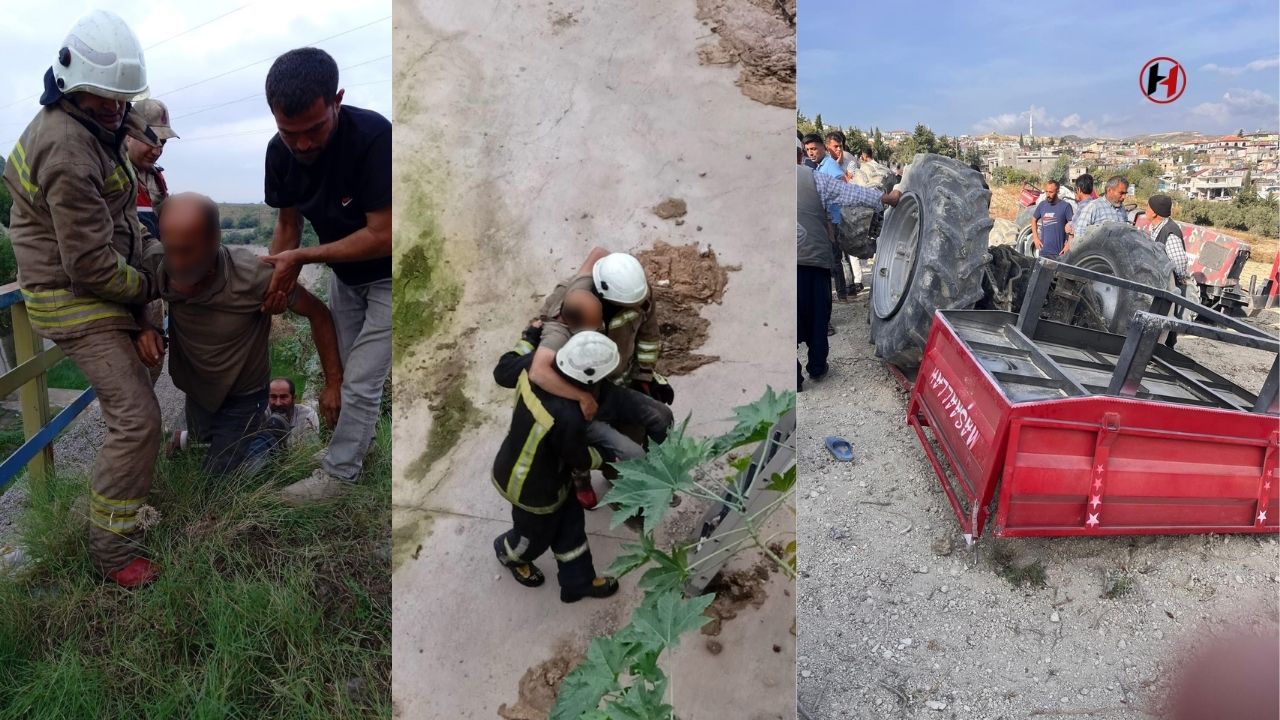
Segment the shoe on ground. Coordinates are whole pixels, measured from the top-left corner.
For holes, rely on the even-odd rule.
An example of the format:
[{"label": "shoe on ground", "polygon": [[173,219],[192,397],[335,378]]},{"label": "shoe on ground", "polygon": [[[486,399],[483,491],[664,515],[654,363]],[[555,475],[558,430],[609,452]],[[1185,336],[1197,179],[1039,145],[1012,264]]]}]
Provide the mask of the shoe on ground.
[{"label": "shoe on ground", "polygon": [[561,601],[565,603],[572,603],[584,598],[606,598],[615,594],[619,590],[619,585],[616,579],[612,577],[597,577],[589,584],[581,587],[569,588],[561,587]]},{"label": "shoe on ground", "polygon": [[156,580],[160,573],[158,565],[143,557],[136,557],[124,566],[107,574],[107,579],[126,589],[133,589],[148,585]]},{"label": "shoe on ground", "polygon": [[518,563],[512,562],[506,553],[503,541],[504,536],[500,536],[494,540],[494,549],[498,561],[509,570],[517,582],[526,587],[538,587],[545,583],[545,576],[533,563]]},{"label": "shoe on ground", "polygon": [[311,475],[284,488],[280,492],[280,499],[287,505],[294,507],[301,507],[334,499],[344,494],[347,489],[348,483],[330,475],[322,469],[317,469]]},{"label": "shoe on ground", "polygon": [[864,287],[861,283],[858,283],[853,285],[850,291],[849,296],[850,299],[856,298],[860,294]]}]

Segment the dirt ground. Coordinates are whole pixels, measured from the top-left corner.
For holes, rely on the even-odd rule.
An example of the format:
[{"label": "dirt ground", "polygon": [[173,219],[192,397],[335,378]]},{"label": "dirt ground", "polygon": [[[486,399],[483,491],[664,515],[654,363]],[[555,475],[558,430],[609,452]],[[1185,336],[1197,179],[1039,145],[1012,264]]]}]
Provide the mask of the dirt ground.
[{"label": "dirt ground", "polygon": [[695,244],[675,246],[659,241],[653,247],[636,253],[652,284],[663,343],[658,372],[668,376],[685,375],[704,365],[719,360],[718,356],[701,354],[696,351],[705,343],[711,322],[701,315],[701,309],[709,303],[722,304],[729,271],[740,270],[740,266],[721,266],[712,248],[701,249]]},{"label": "dirt ground", "polygon": [[[830,375],[807,386],[799,398],[800,548],[798,673],[801,709],[813,719],[907,717],[1018,719],[1035,717],[1158,718],[1169,673],[1178,668],[1184,650],[1240,627],[1274,639],[1280,619],[1280,545],[1274,536],[1119,537],[1108,539],[981,539],[968,550],[945,496],[904,417],[906,395],[874,356],[868,337],[866,294],[834,309]],[[1261,356],[1210,357],[1208,343],[1188,338],[1178,346],[1256,388],[1266,367]],[[854,447],[854,463],[836,463],[822,446],[824,435],[847,437]]]},{"label": "dirt ground", "polygon": [[796,50],[795,31],[796,0],[698,0],[697,18],[710,28],[716,36],[716,41],[703,44],[698,50],[699,62],[709,65],[739,65],[740,73],[737,83],[744,95],[758,102],[790,109],[795,107]]}]

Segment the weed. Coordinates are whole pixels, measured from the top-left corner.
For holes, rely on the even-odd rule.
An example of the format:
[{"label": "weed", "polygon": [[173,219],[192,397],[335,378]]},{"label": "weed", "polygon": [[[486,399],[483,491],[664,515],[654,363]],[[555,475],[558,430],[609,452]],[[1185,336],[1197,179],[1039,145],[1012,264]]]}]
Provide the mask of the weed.
[{"label": "weed", "polygon": [[1047,583],[1047,571],[1042,561],[1037,560],[1024,564],[1019,562],[1016,554],[1008,544],[995,543],[992,547],[990,553],[990,560],[993,570],[1017,588],[1025,585],[1035,588],[1044,588]]},{"label": "weed", "polygon": [[383,422],[363,480],[338,502],[299,510],[287,508],[275,499],[276,489],[311,472],[310,448],[298,448],[262,475],[213,480],[199,472],[201,458],[195,452],[160,462],[150,500],[164,519],[140,540],[164,570],[158,582],[147,588],[130,592],[102,583],[88,565],[84,477],[57,477],[45,483],[30,483],[30,503],[20,521],[23,543],[32,561],[17,576],[0,580],[0,716],[39,718],[114,717],[185,718],[339,718],[390,717],[390,431]]},{"label": "weed", "polygon": [[1116,599],[1127,595],[1133,591],[1134,585],[1132,578],[1126,573],[1122,571],[1107,571],[1104,575],[1104,590],[1101,596],[1106,599]]}]

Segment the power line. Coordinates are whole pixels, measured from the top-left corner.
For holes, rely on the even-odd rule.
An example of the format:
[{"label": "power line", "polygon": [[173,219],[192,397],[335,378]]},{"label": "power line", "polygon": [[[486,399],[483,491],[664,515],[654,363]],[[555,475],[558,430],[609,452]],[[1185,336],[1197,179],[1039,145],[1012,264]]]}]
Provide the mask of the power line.
[{"label": "power line", "polygon": [[[253,0],[253,1],[192,27],[151,45],[145,48],[144,51],[150,50],[163,44],[183,36],[223,18],[240,11],[257,3],[260,0]],[[20,99],[6,105],[0,105],[0,109],[6,109],[13,106],[27,101],[39,97],[42,93],[37,93]]]},{"label": "power line", "polygon": [[[278,55],[273,55],[256,61],[180,87],[152,97],[158,98],[176,93],[211,81],[275,59]],[[320,43],[340,37],[390,19],[390,15],[347,30],[307,44],[307,46],[314,46]]]},{"label": "power line", "polygon": [[[231,105],[255,99],[264,97],[264,93],[259,92],[236,99],[210,105],[179,115],[173,117],[173,120],[177,120],[206,112],[212,110]],[[388,54],[375,58],[339,69],[343,71],[380,61],[392,57]],[[357,87],[363,84],[349,86],[352,87]]]}]

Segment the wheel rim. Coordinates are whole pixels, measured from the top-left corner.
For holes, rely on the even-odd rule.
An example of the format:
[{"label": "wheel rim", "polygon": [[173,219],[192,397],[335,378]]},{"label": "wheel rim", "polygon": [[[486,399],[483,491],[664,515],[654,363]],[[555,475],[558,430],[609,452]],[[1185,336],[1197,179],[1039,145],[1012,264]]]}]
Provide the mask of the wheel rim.
[{"label": "wheel rim", "polygon": [[[1113,324],[1120,297],[1120,289],[1115,286],[1100,282],[1089,282],[1090,286],[1098,300],[1104,317],[1109,325]],[[1109,260],[1104,257],[1096,255],[1091,255],[1073,263],[1079,267],[1113,276],[1117,275],[1115,268]]]},{"label": "wheel rim", "polygon": [[887,213],[880,233],[873,275],[875,281],[872,286],[871,303],[873,311],[881,319],[892,317],[901,306],[914,272],[920,239],[920,205],[915,193],[907,193],[901,197],[897,206]]},{"label": "wheel rim", "polygon": [[1027,257],[1036,258],[1038,255],[1036,251],[1032,237],[1030,226],[1021,231],[1017,238],[1015,246],[1021,254]]}]

